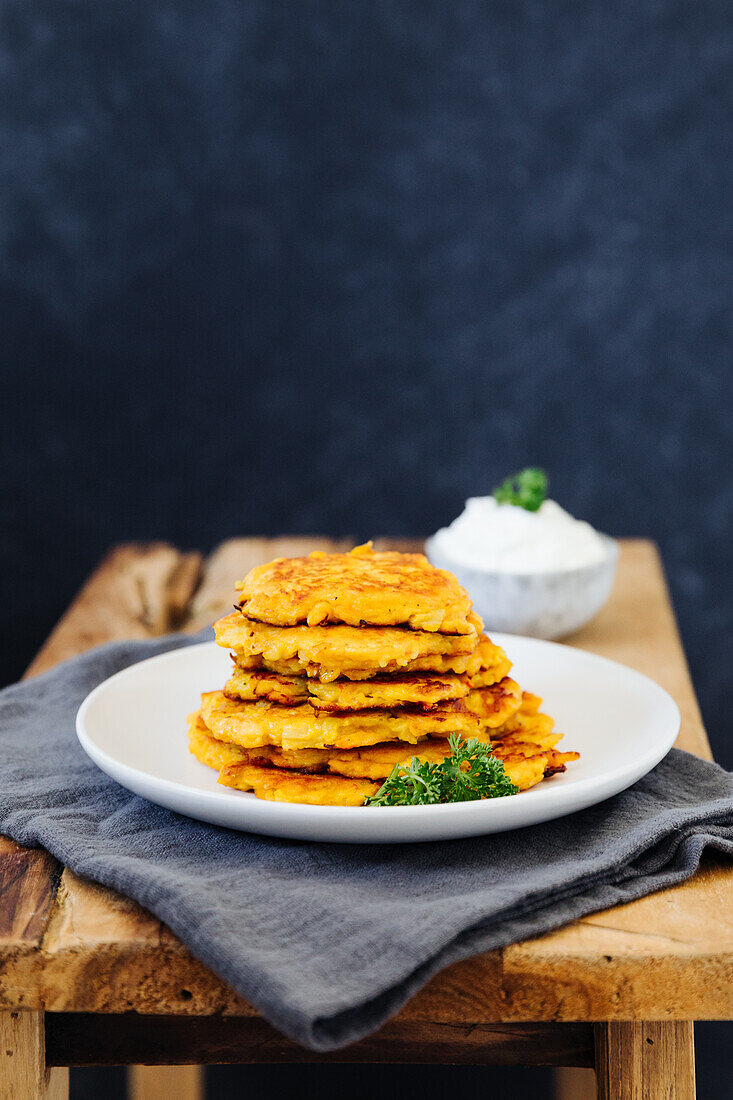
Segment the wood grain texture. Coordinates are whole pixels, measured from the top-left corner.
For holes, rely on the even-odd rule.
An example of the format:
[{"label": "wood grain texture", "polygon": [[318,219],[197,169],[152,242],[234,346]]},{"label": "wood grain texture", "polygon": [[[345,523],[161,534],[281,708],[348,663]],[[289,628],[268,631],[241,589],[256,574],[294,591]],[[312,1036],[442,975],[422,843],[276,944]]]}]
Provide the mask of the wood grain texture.
[{"label": "wood grain texture", "polygon": [[597,617],[582,630],[565,640],[569,644],[615,660],[649,676],[669,692],[680,707],[682,723],[676,746],[711,760],[712,755],[688,669],[657,548],[648,540],[623,540],[617,577],[611,599]]},{"label": "wood grain texture", "polygon": [[[710,858],[697,876],[684,885],[567,925],[557,932],[453,965],[435,977],[402,1011],[399,1020],[471,1026],[489,1022],[726,1018],[733,1016],[733,874],[728,866]],[[15,964],[0,955],[0,1003],[44,1006],[53,1011],[139,1012],[197,1016],[218,1014],[252,1017],[256,1012],[200,963],[154,918],[126,899],[65,872],[42,939],[42,951],[16,954]],[[186,628],[196,629],[230,607],[235,583],[252,565],[272,557],[328,547],[327,539],[230,540],[211,555],[195,593],[196,562],[182,565],[170,548],[120,548],[97,573],[93,598],[86,586],[82,613],[74,604],[37,662],[42,666],[73,650],[75,630],[79,649],[105,636],[138,636],[184,617]],[[640,669],[664,685],[676,699],[683,713],[682,745],[706,755],[709,750],[677,633],[656,551],[650,543],[636,540],[623,543],[618,580],[610,602],[595,622],[570,642]],[[120,577],[133,564],[137,581],[132,585]],[[190,599],[190,615],[183,612],[186,589]]]},{"label": "wood grain texture", "polygon": [[323,1054],[311,1051],[285,1038],[262,1019],[230,1017],[183,1018],[175,1016],[146,1017],[133,1013],[116,1016],[60,1013],[46,1015],[46,1035],[48,1064],[79,1065],[122,1064],[138,1059],[149,1066],[168,1059],[173,1063],[240,1064],[269,1063],[394,1063],[567,1065],[591,1066],[594,1058],[594,1035],[591,1023],[502,1025],[496,1024],[453,1025],[392,1020],[370,1037],[336,1052]]},{"label": "wood grain texture", "polygon": [[695,1080],[693,1026],[691,1022],[650,1022],[637,1021],[626,1023],[613,1022],[596,1024],[596,1073],[598,1100],[695,1100]]},{"label": "wood grain texture", "polygon": [[[176,628],[187,609],[200,577],[202,559],[199,553],[183,554],[164,543],[141,546],[131,545],[114,549],[90,577],[29,668],[26,677],[39,674],[71,656],[115,638],[145,638]],[[40,1007],[44,1000],[45,964],[44,938],[50,925],[59,886],[65,895],[64,885],[71,872],[63,871],[46,851],[23,849],[8,839],[0,837],[0,1004],[15,1007]]]},{"label": "wood grain texture", "polygon": [[597,1100],[597,1089],[595,1073],[593,1069],[570,1067],[562,1067],[554,1069],[554,1100]]},{"label": "wood grain texture", "polygon": [[203,1100],[205,1088],[203,1067],[195,1065],[168,1065],[164,1066],[130,1065],[127,1071],[127,1100]]},{"label": "wood grain texture", "polygon": [[50,855],[44,851],[24,849],[7,838],[0,837],[0,1008],[5,1005],[14,1008],[40,1007],[41,998],[39,994],[42,965],[40,948],[53,904],[56,889],[62,869]]},{"label": "wood grain texture", "polygon": [[8,838],[0,837],[0,950],[6,951],[13,947],[37,947],[44,931],[53,899],[53,877],[55,862],[46,852],[23,848]]},{"label": "wood grain texture", "polygon": [[112,550],[85,584],[28,669],[27,675],[32,676],[92,647],[114,639],[145,638],[166,633],[181,624],[200,576],[202,557],[197,553],[181,553],[166,543],[145,545],[125,545]]},{"label": "wood grain texture", "polygon": [[69,1071],[64,1068],[46,1069],[44,1013],[32,1011],[0,1011],[0,1100],[68,1100],[69,1090]]}]

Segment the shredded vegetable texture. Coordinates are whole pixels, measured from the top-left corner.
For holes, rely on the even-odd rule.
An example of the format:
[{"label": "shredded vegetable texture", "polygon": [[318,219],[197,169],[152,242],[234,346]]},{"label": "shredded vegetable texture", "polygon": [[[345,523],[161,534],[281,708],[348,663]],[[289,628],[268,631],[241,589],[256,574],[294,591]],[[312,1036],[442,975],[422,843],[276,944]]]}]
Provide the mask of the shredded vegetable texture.
[{"label": "shredded vegetable texture", "polygon": [[548,479],[544,470],[536,467],[526,468],[518,473],[507,478],[501,485],[494,488],[492,495],[500,503],[507,503],[519,506],[529,511],[537,511],[547,496],[548,486]]},{"label": "shredded vegetable texture", "polygon": [[409,764],[396,765],[378,792],[365,803],[371,806],[397,806],[424,805],[477,800],[517,794],[518,789],[505,774],[503,762],[491,754],[491,746],[474,739],[465,741],[458,735],[452,735],[449,739],[451,755],[439,763],[423,762],[414,756]]}]

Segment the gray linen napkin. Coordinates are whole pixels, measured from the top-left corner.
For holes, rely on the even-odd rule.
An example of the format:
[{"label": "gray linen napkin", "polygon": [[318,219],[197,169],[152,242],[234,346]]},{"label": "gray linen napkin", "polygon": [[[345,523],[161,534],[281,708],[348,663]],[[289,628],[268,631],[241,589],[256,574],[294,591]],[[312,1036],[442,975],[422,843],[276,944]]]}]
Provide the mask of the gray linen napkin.
[{"label": "gray linen napkin", "polygon": [[133,897],[168,924],[199,958],[256,1006],[280,1030],[313,1050],[330,1050],[349,1044],[377,1028],[437,971],[452,961],[545,932],[587,913],[636,898],[690,877],[708,845],[733,856],[733,774],[674,749],[656,769],[632,788],[598,806],[557,821],[487,838],[401,846],[359,846],[309,843],[272,839],[202,824],[146,802],[107,778],[85,755],[75,739],[75,714],[85,695],[107,676],[137,661],[201,639],[175,636],[147,642],[113,643],[72,660],[46,674],[0,692],[0,830],[25,845],[42,846],[75,871]]}]

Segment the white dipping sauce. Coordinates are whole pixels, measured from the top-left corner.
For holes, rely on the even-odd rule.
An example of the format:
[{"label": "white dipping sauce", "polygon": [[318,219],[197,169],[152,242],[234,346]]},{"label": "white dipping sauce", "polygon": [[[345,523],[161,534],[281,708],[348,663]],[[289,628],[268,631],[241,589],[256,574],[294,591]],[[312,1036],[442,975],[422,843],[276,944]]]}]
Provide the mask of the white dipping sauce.
[{"label": "white dipping sauce", "polygon": [[468,499],[462,514],[447,528],[441,529],[436,536],[436,542],[442,551],[466,567],[485,571],[507,573],[536,573],[577,568],[600,562],[608,556],[608,549],[602,538],[589,523],[574,518],[554,501],[546,499],[535,513],[520,506],[497,502],[493,496]]}]

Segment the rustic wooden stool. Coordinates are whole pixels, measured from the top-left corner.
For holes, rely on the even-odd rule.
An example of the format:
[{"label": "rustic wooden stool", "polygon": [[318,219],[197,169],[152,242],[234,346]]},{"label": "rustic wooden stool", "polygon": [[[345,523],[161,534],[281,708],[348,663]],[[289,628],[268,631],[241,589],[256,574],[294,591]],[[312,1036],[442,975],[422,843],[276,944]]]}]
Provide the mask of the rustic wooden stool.
[{"label": "rustic wooden stool", "polygon": [[[572,923],[551,934],[452,965],[440,973],[379,1033],[336,1054],[316,1055],[285,1040],[191,954],[159,921],[129,900],[72,874],[43,851],[26,850],[0,837],[0,1099],[61,1098],[68,1094],[68,1066],[130,1065],[130,1092],[138,1100],[192,1100],[202,1094],[200,1065],[221,1063],[348,1062],[541,1065],[586,1068],[557,1070],[558,1097],[586,1100],[596,1095],[615,1100],[690,1100],[694,1095],[693,1019],[731,1019],[733,1006],[733,869],[712,856],[687,884]],[[232,539],[206,559],[162,544],[116,548],[87,582],[29,669],[30,676],[105,640],[156,635],[178,628],[197,630],[231,607],[233,584],[256,562],[330,545],[321,538]],[[710,750],[688,674],[656,549],[648,541],[624,541],[616,587],[608,607],[570,643],[607,656],[650,675],[675,697],[684,716],[678,745],[708,759]],[[407,548],[405,543],[383,539],[378,545]]]}]

